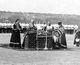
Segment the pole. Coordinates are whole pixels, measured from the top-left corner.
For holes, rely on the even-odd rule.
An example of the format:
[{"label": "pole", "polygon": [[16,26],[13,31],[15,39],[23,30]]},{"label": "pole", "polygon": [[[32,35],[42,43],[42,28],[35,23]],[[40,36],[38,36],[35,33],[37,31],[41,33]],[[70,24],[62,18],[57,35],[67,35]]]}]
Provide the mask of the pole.
[{"label": "pole", "polygon": [[45,50],[49,49],[47,47],[47,25],[46,27],[46,37],[45,35],[46,39],[45,46],[44,50]]}]

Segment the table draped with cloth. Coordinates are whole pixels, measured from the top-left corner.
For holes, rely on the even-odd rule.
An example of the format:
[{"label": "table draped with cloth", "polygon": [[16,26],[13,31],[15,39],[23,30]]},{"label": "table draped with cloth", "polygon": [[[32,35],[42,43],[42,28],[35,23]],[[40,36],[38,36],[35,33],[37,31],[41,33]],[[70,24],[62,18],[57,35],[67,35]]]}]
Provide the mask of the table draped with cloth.
[{"label": "table draped with cloth", "polygon": [[25,32],[23,42],[22,46],[23,48],[27,48],[36,49],[36,36],[37,32],[36,31],[37,29],[34,25],[33,27],[29,27],[27,32]]},{"label": "table draped with cloth", "polygon": [[53,48],[54,40],[52,37],[52,33],[53,29],[52,28],[54,27],[50,26],[45,26],[44,28],[37,31],[37,49],[43,49],[47,48],[48,49],[52,49]]}]

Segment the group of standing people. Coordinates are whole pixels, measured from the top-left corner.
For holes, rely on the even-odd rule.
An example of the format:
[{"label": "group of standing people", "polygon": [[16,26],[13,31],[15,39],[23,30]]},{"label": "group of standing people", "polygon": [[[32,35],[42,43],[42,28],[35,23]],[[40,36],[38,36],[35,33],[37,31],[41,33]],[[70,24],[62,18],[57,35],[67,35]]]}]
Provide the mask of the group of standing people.
[{"label": "group of standing people", "polygon": [[[14,23],[12,31],[12,33],[10,41],[10,47],[18,47],[19,48],[24,47],[24,40],[22,46],[21,43],[20,30],[22,29],[19,23],[19,19],[17,19]],[[62,22],[58,22],[58,30],[60,31],[61,35],[61,39],[59,41],[59,39],[57,40],[61,43],[60,46],[66,48],[67,48],[67,45],[66,40],[64,26],[63,28]],[[36,25],[35,27],[34,22],[31,22],[30,26],[29,24],[29,29],[27,30],[33,30],[33,29],[37,30]],[[29,31],[28,31],[24,34],[28,34]],[[51,24],[49,24],[48,29],[50,25],[51,27]],[[34,36],[34,34],[32,34],[33,36]],[[37,42],[35,41],[34,41],[35,43]],[[35,32],[35,31],[34,30],[34,32]],[[33,37],[33,38],[34,38],[34,37]]]}]

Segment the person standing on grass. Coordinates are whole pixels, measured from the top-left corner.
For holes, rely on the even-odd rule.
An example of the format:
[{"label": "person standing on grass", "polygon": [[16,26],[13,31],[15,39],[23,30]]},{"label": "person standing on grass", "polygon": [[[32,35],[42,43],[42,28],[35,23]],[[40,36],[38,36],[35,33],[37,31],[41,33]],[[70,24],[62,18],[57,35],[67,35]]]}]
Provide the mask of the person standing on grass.
[{"label": "person standing on grass", "polygon": [[62,31],[60,32],[62,33],[59,41],[61,49],[62,48],[67,48],[66,38],[65,33],[64,26],[63,28],[62,22],[58,22],[58,30]]},{"label": "person standing on grass", "polygon": [[13,26],[12,33],[10,41],[10,47],[17,47],[21,48],[21,42],[20,33],[21,27],[19,21],[21,20],[17,19],[14,23]]}]

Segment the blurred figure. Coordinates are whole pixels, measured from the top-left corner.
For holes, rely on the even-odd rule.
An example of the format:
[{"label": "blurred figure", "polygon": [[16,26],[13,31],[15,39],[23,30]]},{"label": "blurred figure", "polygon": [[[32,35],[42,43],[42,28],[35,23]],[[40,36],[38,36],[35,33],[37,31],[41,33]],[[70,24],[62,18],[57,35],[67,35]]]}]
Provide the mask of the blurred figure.
[{"label": "blurred figure", "polygon": [[33,20],[31,20],[31,24],[30,22],[29,27],[30,31],[31,29],[35,29],[36,30],[37,29]]},{"label": "blurred figure", "polygon": [[21,27],[19,23],[19,19],[18,19],[14,22],[13,26],[12,33],[10,41],[10,47],[17,47],[21,48],[21,42],[20,33]]},{"label": "blurred figure", "polygon": [[47,31],[49,35],[52,35],[52,30],[53,32],[54,27],[52,27],[50,22],[48,22],[47,27]]},{"label": "blurred figure", "polygon": [[36,31],[37,29],[34,24],[34,21],[31,21],[31,24],[30,22],[28,30],[24,35],[23,46],[22,44],[23,48],[31,48],[36,49],[36,36],[37,32]]},{"label": "blurred figure", "polygon": [[53,34],[51,33],[54,31],[54,27],[52,27],[50,22],[48,22],[47,26],[46,30],[47,28],[47,47],[48,49],[52,49],[53,48],[54,40],[52,37]]},{"label": "blurred figure", "polygon": [[52,27],[50,22],[48,22],[47,29],[51,29]]},{"label": "blurred figure", "polygon": [[80,30],[77,30],[75,34],[74,42],[74,46],[75,44],[78,48],[80,45]]},{"label": "blurred figure", "polygon": [[60,46],[62,48],[67,48],[67,45],[66,40],[64,27],[63,28],[62,22],[58,22],[58,30],[60,30],[61,34],[61,36],[59,40]]},{"label": "blurred figure", "polygon": [[44,31],[46,31],[47,27],[46,23],[44,21],[43,25],[44,25],[42,29]]}]

